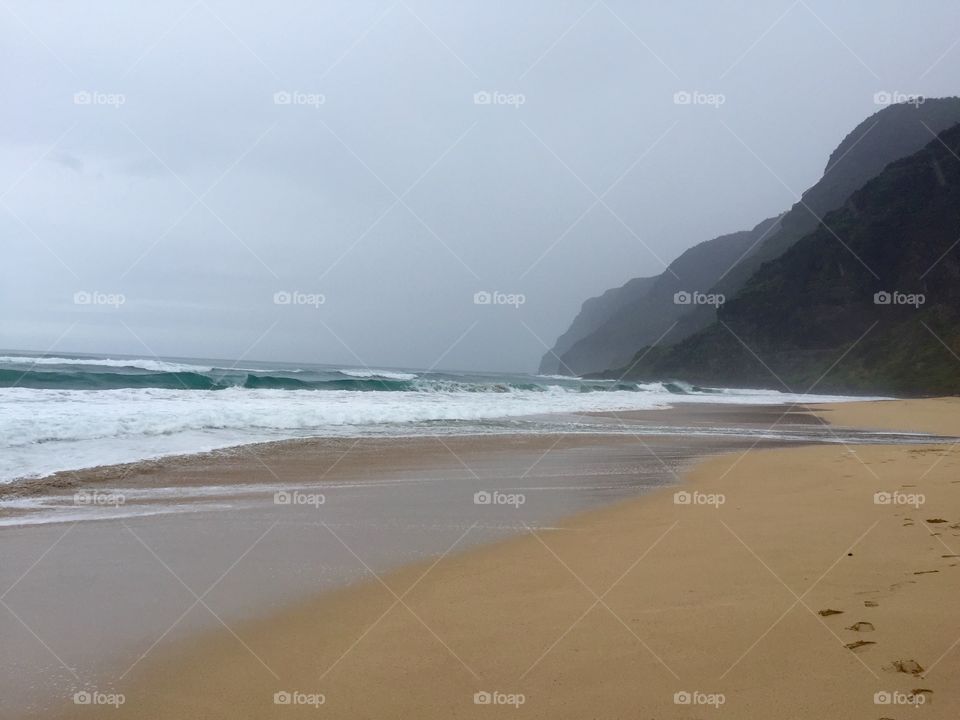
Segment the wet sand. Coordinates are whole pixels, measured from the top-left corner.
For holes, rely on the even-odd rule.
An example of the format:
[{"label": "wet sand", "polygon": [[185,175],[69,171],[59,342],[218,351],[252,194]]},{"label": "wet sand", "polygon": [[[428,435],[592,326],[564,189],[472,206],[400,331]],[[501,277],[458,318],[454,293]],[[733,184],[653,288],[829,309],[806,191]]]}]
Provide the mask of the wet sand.
[{"label": "wet sand", "polygon": [[[226,451],[64,473],[3,488],[6,507],[0,511],[0,587],[5,591],[0,618],[4,641],[0,648],[0,717],[46,717],[80,690],[125,685],[158,650],[208,630],[229,632],[237,624],[277,612],[303,600],[442,553],[494,542],[533,528],[551,528],[562,518],[638,495],[673,481],[694,458],[750,446],[751,440],[723,437],[594,435],[437,437],[416,439],[308,440],[248,446]],[[474,503],[477,492],[498,493],[488,505]],[[681,412],[673,420],[686,423],[691,416]],[[645,418],[623,420],[643,424]]]},{"label": "wet sand", "polygon": [[[507,712],[522,717],[695,717],[716,713],[738,718],[809,714],[838,699],[856,717],[884,717],[863,695],[920,681],[902,673],[883,674],[882,662],[915,659],[926,667],[957,621],[943,605],[956,588],[956,560],[930,554],[960,530],[942,530],[939,541],[927,532],[922,513],[942,513],[946,528],[959,522],[957,455],[948,446],[828,446],[774,449],[772,440],[647,435],[431,439],[411,442],[363,441],[351,449],[338,443],[286,444],[138,467],[119,480],[115,469],[74,477],[68,489],[253,487],[252,494],[187,499],[186,504],[227,506],[171,515],[2,529],[4,588],[24,576],[4,598],[11,611],[0,619],[4,632],[4,717],[287,717],[317,710],[274,703],[274,693],[290,692],[294,701],[324,698],[323,714],[338,717],[468,717]],[[911,484],[922,485],[928,502],[904,529],[905,508],[873,504],[874,491],[908,492]],[[84,690],[124,694],[121,708],[70,705],[73,691]],[[324,493],[323,505],[273,505],[276,487]],[[674,705],[673,693],[699,691],[726,695],[721,708]],[[496,691],[525,697],[518,709],[474,705],[474,693]],[[857,654],[843,646],[864,636],[843,625],[883,619]],[[475,491],[525,496],[523,504],[475,505]],[[693,502],[675,505],[672,484],[681,474]],[[664,414],[618,419],[618,423],[663,424]],[[763,414],[729,421],[759,427],[776,421]],[[934,690],[937,704],[957,702],[942,682]],[[844,614],[820,618],[804,606],[842,609]],[[958,668],[948,652],[937,670],[947,677]],[[692,459],[725,453],[690,470]],[[682,424],[721,421],[685,415]],[[719,495],[725,502],[702,506],[700,500]],[[862,598],[877,596],[878,607],[866,609]],[[868,527],[870,544],[853,545]]]}]

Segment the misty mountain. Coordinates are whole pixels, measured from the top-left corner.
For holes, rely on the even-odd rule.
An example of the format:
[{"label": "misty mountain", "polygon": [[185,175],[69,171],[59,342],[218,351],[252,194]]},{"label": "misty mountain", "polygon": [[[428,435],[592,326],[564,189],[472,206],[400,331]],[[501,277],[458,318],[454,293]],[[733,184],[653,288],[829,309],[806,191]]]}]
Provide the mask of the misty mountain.
[{"label": "misty mountain", "polygon": [[[712,285],[746,253],[750,252],[764,236],[774,229],[777,219],[772,217],[751,230],[729,234],[702,243],[687,250],[660,275],[633,286],[634,292],[628,294],[620,292],[612,296],[600,321],[589,325],[583,309],[575,322],[580,335],[564,349],[561,344],[574,328],[558,340],[557,345],[541,364],[541,373],[548,359],[558,363],[565,374],[581,374],[594,370],[625,365],[639,346],[672,341],[673,326],[690,307],[673,302],[675,294]],[[602,296],[587,301],[584,306],[611,295],[609,291]]]},{"label": "misty mountain", "polygon": [[[801,199],[773,225],[767,220],[748,233],[738,233],[701,244],[687,251],[682,268],[671,267],[674,277],[669,270],[657,278],[661,292],[625,304],[564,351],[554,348],[563,365],[578,374],[625,366],[638,348],[655,343],[668,330],[657,345],[676,343],[711,325],[717,318],[716,307],[710,304],[675,305],[674,292],[684,291],[733,297],[763,264],[781,255],[796,242],[816,229],[824,215],[843,206],[852,193],[881,172],[890,163],[913,154],[925,146],[936,134],[960,122],[960,98],[925,99],[920,105],[899,104],[886,107],[859,124],[830,155],[822,178],[802,195]],[[731,249],[730,255],[724,255],[720,248]]]},{"label": "misty mountain", "polygon": [[841,143],[831,155],[821,180],[808,190],[783,218],[780,230],[773,234],[750,256],[740,263],[711,290],[730,297],[740,289],[762,264],[779,256],[801,238],[814,231],[827,213],[840,208],[853,193],[882,172],[888,164],[916,153],[923,148],[938,134],[960,122],[960,97],[926,99],[921,105],[901,104],[888,106],[859,124]]},{"label": "misty mountain", "polygon": [[576,375],[576,372],[561,364],[561,357],[577,342],[591,333],[597,328],[602,326],[622,308],[629,307],[638,302],[650,291],[657,277],[633,278],[622,286],[608,290],[599,296],[587,299],[582,305],[580,311],[567,331],[558,338],[553,348],[544,355],[540,363],[538,372],[542,374],[553,374]]},{"label": "misty mountain", "polygon": [[854,194],[841,210],[828,214],[823,224],[776,259],[765,264],[718,312],[718,322],[673,346],[639,351],[629,377],[648,379],[682,378],[691,382],[811,391],[858,391],[888,394],[935,394],[960,392],[960,125],[956,125],[910,157],[889,165],[880,175]]}]

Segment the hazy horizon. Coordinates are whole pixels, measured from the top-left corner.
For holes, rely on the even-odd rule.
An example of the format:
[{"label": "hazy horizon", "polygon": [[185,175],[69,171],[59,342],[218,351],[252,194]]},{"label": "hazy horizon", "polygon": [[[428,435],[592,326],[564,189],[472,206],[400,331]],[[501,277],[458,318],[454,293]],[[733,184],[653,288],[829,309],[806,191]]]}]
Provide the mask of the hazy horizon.
[{"label": "hazy horizon", "polygon": [[[80,351],[66,347],[58,350],[47,350],[40,348],[0,348],[0,355],[12,353],[16,356],[32,357],[43,355],[49,358],[61,356],[100,359],[131,359],[169,361],[217,361],[225,364],[217,369],[229,369],[236,359],[226,357],[182,355],[153,355],[149,353],[101,352]],[[267,360],[257,357],[246,357],[236,364],[239,369],[245,364],[284,365],[313,365],[334,368],[340,367],[352,369],[395,370],[424,371],[426,367],[382,364],[374,365],[356,362],[330,363],[300,358],[277,360]],[[537,375],[536,370],[499,370],[485,371],[481,369],[460,368],[447,365],[440,365],[429,369],[434,373],[464,373],[518,375]]]},{"label": "hazy horizon", "polygon": [[[877,111],[876,93],[954,96],[960,61],[960,6],[943,0],[914,13],[905,2],[873,2],[868,17],[854,4],[819,1],[638,8],[624,2],[532,2],[523,6],[426,2],[361,2],[316,8],[310,3],[279,3],[265,13],[255,4],[202,0],[146,8],[104,3],[97,12],[48,2],[5,4],[2,34],[8,71],[1,83],[10,103],[0,123],[0,221],[6,246],[0,305],[3,346],[40,352],[239,359],[336,365],[530,372],[588,298],[636,277],[658,274],[685,249],[722,234],[743,230],[788,209],[821,175],[831,152],[855,126]],[[496,291],[512,297],[477,305],[475,293]]]}]

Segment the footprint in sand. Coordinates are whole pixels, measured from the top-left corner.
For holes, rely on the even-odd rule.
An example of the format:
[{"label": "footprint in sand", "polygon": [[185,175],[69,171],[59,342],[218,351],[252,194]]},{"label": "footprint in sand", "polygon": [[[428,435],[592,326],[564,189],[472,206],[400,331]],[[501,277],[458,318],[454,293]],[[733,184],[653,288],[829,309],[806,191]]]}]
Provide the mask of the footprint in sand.
[{"label": "footprint in sand", "polygon": [[947,520],[940,518],[933,518],[931,519],[927,519],[926,522],[932,524],[937,524],[949,522]]},{"label": "footprint in sand", "polygon": [[859,640],[854,642],[846,644],[845,647],[850,650],[854,652],[859,652],[863,650],[869,646],[876,644],[874,641],[869,641]]},{"label": "footprint in sand", "polygon": [[916,575],[929,574],[933,573],[937,573],[940,571],[935,569],[935,570],[916,571],[912,574]]},{"label": "footprint in sand", "polygon": [[870,608],[877,607],[880,605],[875,601],[869,600],[865,600],[867,601],[864,601],[864,606]]},{"label": "footprint in sand", "polygon": [[920,675],[924,670],[922,666],[914,660],[895,660],[889,666],[885,666],[884,670],[901,673],[916,675]]},{"label": "footprint in sand", "polygon": [[916,584],[916,581],[911,580],[902,581],[897,583],[892,584],[889,589],[892,590],[896,590],[905,585],[912,584]]},{"label": "footprint in sand", "polygon": [[860,621],[855,623],[851,626],[846,629],[857,632],[872,632],[876,629],[872,623],[865,621]]},{"label": "footprint in sand", "polygon": [[825,617],[844,613],[843,611],[827,608],[829,609],[823,609],[818,611],[818,615]]}]

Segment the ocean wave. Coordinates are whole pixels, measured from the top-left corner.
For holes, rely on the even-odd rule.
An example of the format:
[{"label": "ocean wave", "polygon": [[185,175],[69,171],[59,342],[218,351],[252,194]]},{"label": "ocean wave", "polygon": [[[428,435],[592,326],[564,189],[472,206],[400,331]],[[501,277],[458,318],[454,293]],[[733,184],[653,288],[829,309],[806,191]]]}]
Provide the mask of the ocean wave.
[{"label": "ocean wave", "polygon": [[197,452],[235,445],[298,437],[431,434],[488,432],[491,427],[527,428],[533,432],[550,418],[552,431],[578,413],[652,409],[690,402],[765,404],[824,401],[831,398],[743,392],[739,394],[674,393],[650,387],[585,392],[573,385],[520,389],[504,383],[479,392],[477,383],[464,385],[472,390],[459,389],[453,381],[436,380],[426,389],[410,388],[401,392],[358,392],[356,384],[421,383],[422,379],[411,381],[342,378],[351,388],[318,392],[313,389],[226,387],[214,392],[189,392],[173,388],[66,389],[0,388],[0,482],[62,470],[125,462],[172,454]]},{"label": "ocean wave", "polygon": [[[214,361],[197,361],[31,356],[1,356],[0,361],[0,484],[19,477],[274,440],[302,437],[340,437],[478,433],[508,431],[541,432],[546,427],[576,428],[576,413],[651,409],[689,402],[764,404],[791,402],[794,397],[771,391],[718,390],[676,381],[644,383],[513,374],[425,371],[413,372],[367,368],[247,363],[261,368],[217,368]],[[819,398],[800,398],[813,403]]]},{"label": "ocean wave", "polygon": [[[339,426],[365,426],[415,422],[472,421],[563,412],[652,408],[667,402],[669,396],[655,397],[627,391],[585,394],[557,388],[550,390],[513,390],[505,393],[452,391],[358,392],[351,388],[320,393],[287,389],[234,387],[211,393],[188,393],[166,388],[130,388],[99,390],[61,390],[55,393],[33,388],[0,388],[0,435],[4,447],[12,447],[53,442],[131,436],[163,436],[189,431],[287,431],[318,430]],[[352,382],[377,383],[359,379]]]},{"label": "ocean wave", "polygon": [[208,372],[182,371],[136,373],[103,371],[92,372],[79,369],[63,369],[23,370],[0,367],[0,388],[15,387],[49,390],[104,390],[129,388],[140,389],[149,388],[196,391],[218,391],[230,388],[292,390],[390,392],[489,393],[499,394],[520,391],[545,392],[557,389],[570,392],[621,391],[635,392],[639,387],[634,383],[574,382],[562,385],[555,382],[547,384],[519,377],[498,382],[486,380],[454,379],[445,376],[425,377],[410,373],[383,371],[348,371],[316,372],[223,370],[215,369]]},{"label": "ocean wave", "polygon": [[179,363],[150,359],[116,359],[106,358],[102,359],[41,356],[0,356],[0,364],[11,364],[31,366],[87,366],[140,369],[156,372],[210,372],[214,367]]},{"label": "ocean wave", "polygon": [[408,373],[392,371],[378,370],[367,370],[341,369],[337,372],[350,377],[361,378],[381,378],[393,380],[403,380],[403,381],[416,379],[418,375],[414,373]]},{"label": "ocean wave", "polygon": [[[103,369],[95,371],[69,365],[53,368],[54,363],[47,363],[41,368],[4,368],[0,363],[0,389],[14,387],[47,390],[69,390],[160,389],[194,391],[218,391],[237,388],[251,390],[394,392],[502,394],[520,392],[610,393],[619,392],[677,395],[724,395],[739,397],[746,392],[753,396],[778,397],[780,393],[773,391],[748,391],[710,388],[677,381],[642,383],[620,380],[593,380],[540,376],[510,376],[502,379],[486,376],[452,376],[441,373],[410,373],[395,371],[356,369],[326,370],[284,370],[218,369],[204,370],[200,367],[159,362],[174,370],[152,371],[145,368],[151,361],[143,361],[137,372],[125,372],[130,366],[104,365]],[[180,368],[198,367],[195,371]],[[85,362],[76,365],[93,364]]]}]

